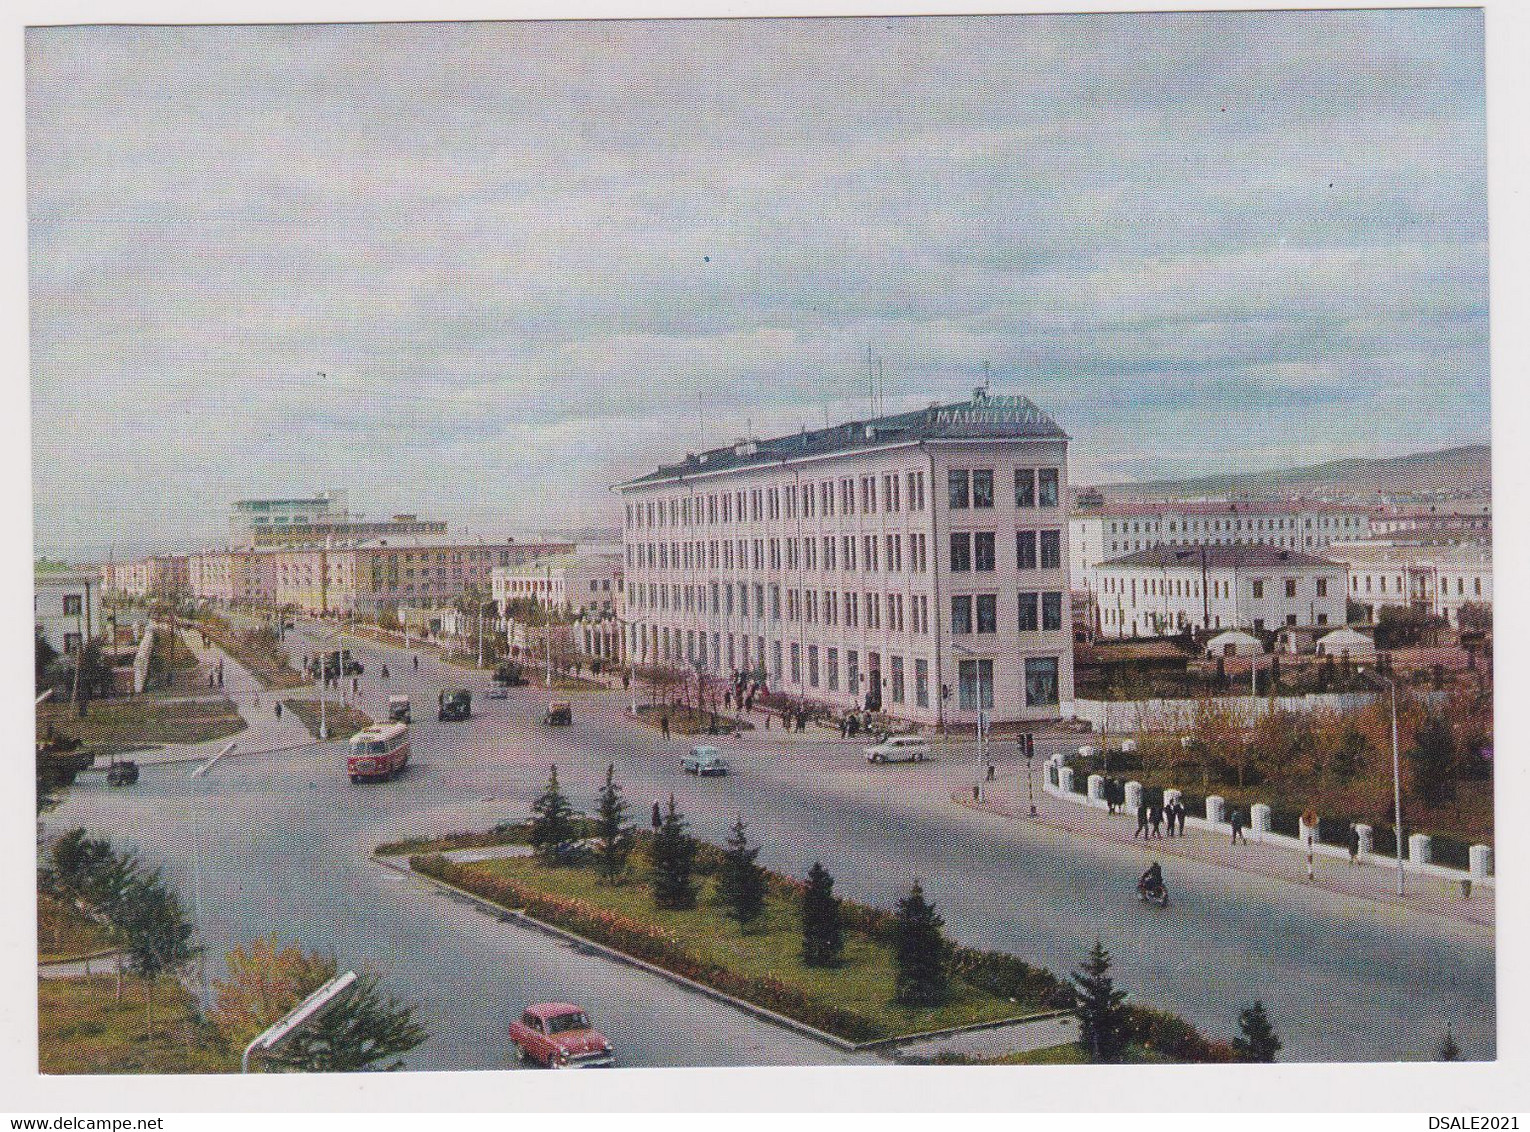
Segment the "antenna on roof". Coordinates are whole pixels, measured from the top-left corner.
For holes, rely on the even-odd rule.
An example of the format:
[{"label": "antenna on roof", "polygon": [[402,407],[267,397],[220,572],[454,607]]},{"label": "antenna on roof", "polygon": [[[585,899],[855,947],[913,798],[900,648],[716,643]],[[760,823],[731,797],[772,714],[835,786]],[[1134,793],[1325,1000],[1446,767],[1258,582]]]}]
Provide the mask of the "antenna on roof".
[{"label": "antenna on roof", "polygon": [[885,372],[882,359],[877,359],[878,391],[879,404],[877,416],[881,416],[886,413],[885,403]]},{"label": "antenna on roof", "polygon": [[870,399],[870,417],[874,419],[877,415],[877,398],[875,365],[872,346],[868,342],[867,351],[868,373],[868,388]]}]

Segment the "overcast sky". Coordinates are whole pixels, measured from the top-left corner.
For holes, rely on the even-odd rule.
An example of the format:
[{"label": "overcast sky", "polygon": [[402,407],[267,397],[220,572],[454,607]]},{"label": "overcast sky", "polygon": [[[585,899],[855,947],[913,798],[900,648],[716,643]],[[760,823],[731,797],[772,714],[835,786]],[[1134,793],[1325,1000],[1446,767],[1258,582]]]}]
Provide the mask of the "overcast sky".
[{"label": "overcast sky", "polygon": [[1487,240],[1481,14],[1446,10],[964,19],[32,30],[27,43],[35,493],[38,551],[93,557],[218,540],[231,499],[344,487],[368,514],[418,510],[488,534],[615,522],[611,485],[690,448],[868,415],[866,347],[883,359],[889,410],[966,396],[990,364],[995,392],[1030,395],[1073,436],[1072,475],[1082,483],[1393,454],[1489,439]]}]

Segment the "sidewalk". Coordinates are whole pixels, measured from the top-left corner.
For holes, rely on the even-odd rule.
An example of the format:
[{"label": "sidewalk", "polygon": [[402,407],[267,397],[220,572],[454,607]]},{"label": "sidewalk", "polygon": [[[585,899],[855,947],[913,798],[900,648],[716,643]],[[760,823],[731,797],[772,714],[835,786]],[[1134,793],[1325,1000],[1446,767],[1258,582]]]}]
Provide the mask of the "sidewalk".
[{"label": "sidewalk", "polygon": [[[276,691],[265,691],[251,673],[215,646],[203,647],[200,634],[192,627],[181,632],[182,639],[196,656],[199,664],[199,694],[184,699],[229,699],[246,722],[246,729],[228,737],[189,744],[166,744],[133,753],[130,757],[141,766],[149,766],[204,761],[211,758],[231,742],[238,744],[232,756],[291,750],[317,742],[294,714],[285,712],[279,721],[274,712],[275,703],[284,698],[308,698],[316,693],[312,686]],[[206,688],[206,673],[221,661],[224,665],[224,687]],[[86,773],[104,773],[107,766],[99,765],[87,769]]]},{"label": "sidewalk", "polygon": [[1136,815],[1119,814],[1054,797],[1042,790],[1039,767],[1034,795],[1038,817],[1029,818],[1024,778],[984,783],[983,802],[973,803],[970,790],[952,795],[953,800],[964,806],[1016,820],[1030,822],[1123,845],[1138,844],[1146,854],[1161,860],[1189,859],[1400,908],[1491,928],[1495,926],[1496,896],[1492,886],[1475,886],[1470,900],[1462,898],[1460,886],[1456,881],[1410,872],[1405,877],[1405,897],[1396,896],[1396,872],[1377,863],[1352,864],[1346,859],[1317,854],[1313,858],[1313,881],[1307,881],[1307,854],[1278,845],[1252,841],[1233,845],[1227,834],[1190,826],[1183,837],[1156,839],[1146,843],[1134,838]]}]

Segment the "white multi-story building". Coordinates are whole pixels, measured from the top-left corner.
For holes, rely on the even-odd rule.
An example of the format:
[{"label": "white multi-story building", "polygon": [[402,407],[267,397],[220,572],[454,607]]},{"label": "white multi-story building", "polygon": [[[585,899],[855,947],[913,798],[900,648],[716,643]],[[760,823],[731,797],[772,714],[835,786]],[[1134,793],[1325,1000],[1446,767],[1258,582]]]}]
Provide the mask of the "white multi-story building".
[{"label": "white multi-story building", "polygon": [[519,599],[531,599],[543,606],[566,613],[583,613],[591,617],[616,617],[623,584],[622,554],[571,554],[529,561],[516,566],[498,567],[491,571],[491,595],[503,611],[508,602]]},{"label": "white multi-story building", "polygon": [[1113,503],[1070,516],[1070,578],[1074,591],[1099,592],[1093,570],[1101,562],[1161,545],[1177,547],[1192,545],[1224,546],[1257,544],[1312,554],[1335,542],[1366,538],[1370,532],[1367,512],[1361,507],[1329,503],[1241,501],[1214,502]]},{"label": "white multi-story building", "polygon": [[1343,565],[1297,551],[1264,545],[1174,547],[1159,545],[1108,560],[1096,565],[1095,633],[1111,638],[1163,636],[1189,629],[1251,629],[1257,632],[1292,626],[1343,626],[1346,619],[1346,570]]},{"label": "white multi-story building", "polygon": [[86,642],[107,632],[101,611],[102,584],[95,572],[84,570],[38,571],[34,577],[34,621],[46,640],[59,655],[71,656]]},{"label": "white multi-story building", "polygon": [[994,721],[1042,720],[1071,714],[1073,667],[1067,568],[1067,435],[1026,398],[990,396],[980,389],[972,400],[703,452],[623,485],[627,654],[632,663],[763,675],[770,690],[840,708],[866,708],[925,723],[974,725],[983,711]]},{"label": "white multi-story building", "polygon": [[1374,620],[1377,610],[1384,606],[1410,606],[1445,618],[1450,625],[1458,626],[1461,606],[1469,604],[1491,606],[1493,598],[1492,547],[1480,544],[1439,545],[1411,544],[1377,540],[1334,545],[1326,552],[1337,561],[1345,563],[1349,574],[1349,599],[1362,606],[1367,620]]}]

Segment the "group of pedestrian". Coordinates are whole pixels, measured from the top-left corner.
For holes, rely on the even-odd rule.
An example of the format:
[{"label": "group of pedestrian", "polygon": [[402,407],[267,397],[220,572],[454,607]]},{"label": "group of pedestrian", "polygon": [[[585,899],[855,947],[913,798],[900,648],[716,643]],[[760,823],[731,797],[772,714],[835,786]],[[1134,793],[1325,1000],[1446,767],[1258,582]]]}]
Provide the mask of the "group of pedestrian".
[{"label": "group of pedestrian", "polygon": [[209,688],[217,688],[221,689],[224,685],[224,662],[220,660],[216,665],[209,669],[207,677],[207,683]]},{"label": "group of pedestrian", "polygon": [[1176,796],[1166,803],[1161,795],[1150,799],[1144,795],[1138,806],[1137,826],[1133,836],[1134,841],[1140,834],[1144,840],[1165,838],[1164,827],[1167,822],[1167,837],[1184,836],[1184,824],[1187,811],[1182,801]]}]

